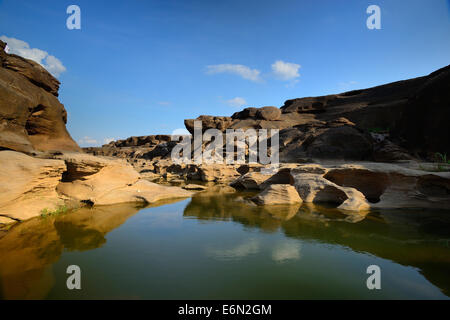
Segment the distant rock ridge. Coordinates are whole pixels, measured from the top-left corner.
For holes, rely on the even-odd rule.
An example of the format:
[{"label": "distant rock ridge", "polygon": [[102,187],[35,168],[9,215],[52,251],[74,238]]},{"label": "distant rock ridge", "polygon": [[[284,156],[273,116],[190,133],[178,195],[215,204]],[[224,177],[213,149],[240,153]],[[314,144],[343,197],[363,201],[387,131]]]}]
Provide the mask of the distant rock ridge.
[{"label": "distant rock ridge", "polygon": [[[201,115],[195,119],[186,119],[184,123],[188,131],[192,134],[194,130],[194,121],[202,121],[202,131],[217,129],[224,132],[228,129],[280,129],[280,161],[285,162],[303,162],[308,159],[363,160],[385,162],[409,160],[416,158],[431,160],[437,152],[450,155],[450,127],[446,122],[450,117],[450,65],[436,71],[427,76],[385,84],[375,87],[316,97],[308,97],[287,100],[281,108],[271,107],[248,107],[230,116]],[[112,142],[99,148],[85,148],[86,152],[98,155],[105,155],[131,159],[160,159],[169,157],[171,149],[175,144],[168,136],[129,137],[129,139]]]},{"label": "distant rock ridge", "polygon": [[[323,137],[312,132],[319,125],[343,119],[361,132],[354,131],[351,140],[363,145],[366,138],[357,138],[362,132],[386,132],[391,147],[397,144],[396,150],[406,150],[413,155],[427,158],[437,152],[450,154],[450,126],[446,123],[450,116],[450,65],[436,71],[427,76],[390,83],[370,88],[323,96],[299,98],[287,100],[277,113],[274,107],[253,108],[249,107],[228,117],[203,115],[195,119],[185,119],[186,128],[192,133],[194,120],[203,121],[203,131],[212,128],[221,130],[230,129],[280,129],[280,135],[289,138],[291,144],[295,139],[297,145],[288,147],[299,154],[303,147],[303,156],[311,156],[302,143],[313,144],[321,149],[336,148],[335,143],[349,137],[349,132],[344,135],[339,134],[344,130],[329,130],[328,136],[336,138],[321,143],[312,141]],[[349,156],[345,148],[338,148],[335,153],[326,152],[322,154],[316,151],[312,155],[319,158],[346,159],[361,160],[361,157]],[[362,159],[377,160],[377,155],[364,151]],[[281,144],[286,145],[286,141],[281,138]],[[392,157],[399,160],[399,153]],[[373,150],[380,149],[374,145]],[[348,148],[352,147],[348,141]]]}]

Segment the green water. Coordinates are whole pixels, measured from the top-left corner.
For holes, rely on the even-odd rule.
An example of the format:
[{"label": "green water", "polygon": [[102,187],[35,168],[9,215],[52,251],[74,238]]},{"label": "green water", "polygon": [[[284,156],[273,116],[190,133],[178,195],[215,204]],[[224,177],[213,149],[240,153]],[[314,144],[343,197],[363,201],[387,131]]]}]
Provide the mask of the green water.
[{"label": "green water", "polygon": [[[391,299],[447,299],[450,294],[450,213],[419,210],[388,210],[372,212],[366,219],[358,222],[350,222],[336,210],[319,207],[286,207],[262,208],[248,205],[245,201],[246,194],[217,194],[205,195],[170,203],[162,203],[144,208],[128,205],[83,209],[53,218],[39,218],[17,225],[0,238],[0,297],[4,299],[240,299]],[[81,269],[81,290],[68,290],[66,286],[66,267],[77,264]],[[381,290],[368,290],[366,284],[366,267],[374,264],[381,268]]]}]

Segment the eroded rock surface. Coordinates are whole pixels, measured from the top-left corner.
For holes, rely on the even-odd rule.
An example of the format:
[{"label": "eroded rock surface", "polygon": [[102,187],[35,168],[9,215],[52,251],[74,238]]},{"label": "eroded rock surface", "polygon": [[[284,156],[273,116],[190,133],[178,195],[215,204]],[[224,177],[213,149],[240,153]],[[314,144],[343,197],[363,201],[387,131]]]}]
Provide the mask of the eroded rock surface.
[{"label": "eroded rock surface", "polygon": [[273,184],[275,185],[270,185],[260,193],[251,200],[260,205],[278,205],[291,204],[302,203],[302,200],[294,186],[283,184]]},{"label": "eroded rock surface", "polygon": [[63,174],[66,170],[66,164],[61,160],[39,159],[28,156],[22,153],[11,151],[0,151],[0,222],[11,222],[9,218],[21,220],[25,220],[37,215],[44,209],[54,210],[58,205],[63,204],[56,191],[56,186],[58,185]]},{"label": "eroded rock surface", "polygon": [[4,52],[4,42],[0,42],[0,149],[7,149],[30,153],[36,151],[62,150],[69,151],[81,151],[77,144],[73,141],[66,129],[67,113],[64,107],[57,99],[59,85],[59,81],[55,78],[36,62],[14,55],[10,55]]},{"label": "eroded rock surface", "polygon": [[153,203],[160,200],[188,197],[192,195],[190,191],[177,187],[159,185],[142,179],[130,164],[122,160],[102,158],[80,153],[74,153],[55,155],[53,159],[41,159],[29,156],[22,153],[11,151],[0,151],[0,167],[5,170],[0,171],[0,223],[9,223],[11,219],[24,220],[40,215],[42,211],[49,212],[56,210],[67,202],[81,206],[86,204],[95,205],[106,205],[131,202]]}]

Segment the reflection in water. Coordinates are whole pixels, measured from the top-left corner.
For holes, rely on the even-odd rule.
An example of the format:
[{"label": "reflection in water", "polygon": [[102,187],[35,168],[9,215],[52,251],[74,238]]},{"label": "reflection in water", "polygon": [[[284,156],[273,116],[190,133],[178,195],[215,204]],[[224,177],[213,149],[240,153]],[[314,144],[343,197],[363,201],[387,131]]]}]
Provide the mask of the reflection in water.
[{"label": "reflection in water", "polygon": [[301,245],[299,242],[289,241],[285,241],[275,246],[273,251],[272,254],[272,259],[277,262],[286,262],[290,260],[299,260],[301,256],[300,249],[301,251]]},{"label": "reflection in water", "polygon": [[[279,206],[261,207],[244,200],[252,195],[223,195],[212,197],[193,197],[191,202],[185,207],[184,216],[188,217],[206,220],[231,220],[242,224],[247,227],[261,229],[267,232],[282,231],[287,237],[336,245],[345,246],[357,252],[366,252],[382,258],[391,260],[403,265],[419,268],[421,273],[430,281],[442,289],[446,295],[450,295],[450,277],[448,273],[450,269],[450,215],[448,211],[400,210],[381,210],[373,212],[363,220],[346,216],[334,208],[309,204],[303,204],[300,208],[295,206]],[[273,255],[274,260],[282,260],[283,256],[287,257],[291,256],[295,259],[300,259],[300,249],[288,248],[287,246]]]},{"label": "reflection in water", "polygon": [[[287,277],[302,270],[319,286],[321,271],[314,269],[316,261],[320,264],[324,257],[312,251],[316,244],[329,246],[335,252],[367,253],[373,256],[392,261],[399,265],[414,267],[430,282],[436,286],[446,295],[450,295],[450,253],[449,249],[450,229],[450,215],[446,212],[433,212],[418,210],[385,210],[372,212],[362,222],[357,216],[349,217],[333,208],[312,205],[276,206],[258,207],[248,200],[252,193],[198,193],[185,205],[160,207],[169,209],[158,214],[147,207],[137,214],[142,208],[129,204],[81,209],[58,217],[38,218],[16,225],[0,239],[0,298],[16,299],[46,298],[56,285],[57,276],[53,269],[63,254],[73,252],[84,256],[84,261],[90,265],[98,264],[102,258],[123,260],[139,279],[129,288],[126,283],[118,284],[119,290],[125,295],[136,290],[136,286],[141,285],[142,296],[151,289],[153,283],[159,284],[158,291],[149,297],[158,297],[164,289],[167,295],[161,297],[179,297],[170,291],[171,280],[177,282],[180,291],[181,281],[192,281],[181,298],[202,297],[201,293],[207,292],[214,283],[206,275],[209,266],[212,271],[223,267],[223,284],[220,276],[214,278],[220,286],[225,288],[213,297],[222,298],[221,292],[230,292],[230,299],[237,290],[226,276],[233,275],[228,266],[237,272],[236,279],[240,278],[239,272],[255,273],[255,281],[259,282],[255,272],[261,272],[266,282],[283,280],[271,276]],[[96,286],[112,287],[110,279],[94,274],[94,281],[100,281]],[[267,297],[288,297],[292,289],[284,287]],[[150,271],[149,283],[143,285],[140,276]],[[114,229],[125,230],[121,236],[114,232],[106,240],[106,235]],[[111,251],[103,251],[106,256],[91,254],[109,246]],[[175,202],[167,201],[149,206],[154,207]],[[292,297],[298,296],[298,291],[292,291]],[[172,272],[169,278],[165,276],[168,270]],[[234,285],[243,286],[238,280]],[[138,260],[142,256],[149,260]],[[232,226],[240,226],[239,231]]]},{"label": "reflection in water", "polygon": [[[64,249],[71,251],[82,251],[91,250],[102,246],[106,243],[105,235],[112,230],[120,226],[129,218],[142,209],[142,205],[132,204],[122,204],[120,205],[95,207],[95,209],[86,207],[80,209],[75,212],[55,217],[37,218],[16,225],[0,239],[0,279],[1,291],[0,298],[11,299],[40,299],[46,297],[53,284],[53,278],[49,266],[58,260]],[[167,201],[154,204],[155,205],[171,203]]]},{"label": "reflection in water", "polygon": [[206,253],[218,259],[225,259],[223,260],[232,259],[236,259],[238,260],[245,257],[249,256],[249,255],[258,253],[260,249],[260,242],[256,239],[249,239],[244,242],[232,248],[224,249],[208,248]]}]

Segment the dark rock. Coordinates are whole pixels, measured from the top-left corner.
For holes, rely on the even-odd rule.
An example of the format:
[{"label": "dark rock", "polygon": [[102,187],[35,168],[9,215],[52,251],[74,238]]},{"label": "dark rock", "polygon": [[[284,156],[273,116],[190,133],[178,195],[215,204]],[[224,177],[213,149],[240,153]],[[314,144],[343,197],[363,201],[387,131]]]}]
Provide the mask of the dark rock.
[{"label": "dark rock", "polygon": [[426,157],[437,152],[444,154],[450,155],[450,126],[448,122],[450,118],[450,65],[430,74],[426,79],[423,86],[412,95],[407,100],[405,109],[393,131],[393,136],[399,139],[408,150]]},{"label": "dark rock", "polygon": [[241,119],[256,118],[256,116],[258,109],[259,108],[249,107],[239,112],[235,112],[232,116],[231,118],[234,119]]},{"label": "dark rock", "polygon": [[194,121],[201,121],[202,123],[202,131],[205,131],[209,129],[217,129],[221,131],[224,131],[231,126],[232,122],[232,118],[231,117],[219,116],[214,116],[202,115],[195,119],[186,119],[184,122],[187,130],[192,134],[194,133]]},{"label": "dark rock", "polygon": [[256,114],[257,118],[264,120],[268,120],[270,121],[279,119],[281,115],[281,110],[276,107],[271,106],[267,106],[258,109]]}]

